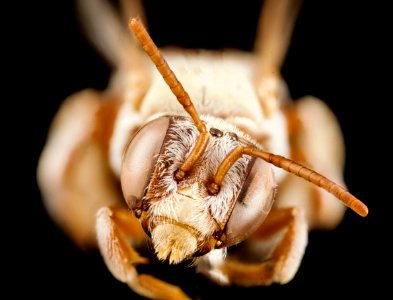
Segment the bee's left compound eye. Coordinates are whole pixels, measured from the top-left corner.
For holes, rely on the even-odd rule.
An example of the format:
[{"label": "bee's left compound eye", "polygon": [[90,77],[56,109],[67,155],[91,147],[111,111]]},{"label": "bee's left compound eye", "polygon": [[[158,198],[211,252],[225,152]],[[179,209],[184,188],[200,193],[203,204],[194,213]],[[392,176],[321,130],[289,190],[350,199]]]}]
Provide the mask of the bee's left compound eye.
[{"label": "bee's left compound eye", "polygon": [[146,186],[154,169],[155,163],[167,133],[170,121],[169,117],[161,117],[148,123],[138,131],[130,143],[125,153],[121,173],[121,184],[124,197],[128,205],[133,210],[142,197]]},{"label": "bee's left compound eye", "polygon": [[270,210],[274,200],[276,183],[274,179],[273,172],[270,165],[261,160],[256,160],[243,185],[242,190],[237,200],[231,215],[226,224],[223,234],[224,238],[220,247],[227,247],[238,243],[248,238],[251,234],[255,232],[265,219]]}]

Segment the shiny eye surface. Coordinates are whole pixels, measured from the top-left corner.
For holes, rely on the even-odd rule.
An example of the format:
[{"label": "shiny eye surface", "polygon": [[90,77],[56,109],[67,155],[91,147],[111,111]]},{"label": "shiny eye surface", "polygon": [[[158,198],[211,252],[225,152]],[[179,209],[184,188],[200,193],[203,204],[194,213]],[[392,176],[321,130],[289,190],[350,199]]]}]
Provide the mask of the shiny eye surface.
[{"label": "shiny eye surface", "polygon": [[271,208],[274,198],[276,185],[272,169],[269,164],[261,160],[256,159],[246,179],[245,180],[236,202],[235,206],[223,232],[224,236],[223,244],[219,247],[227,247],[239,243],[248,238],[251,234],[255,232],[265,219]]},{"label": "shiny eye surface", "polygon": [[146,185],[149,183],[150,177],[154,169],[156,159],[161,149],[163,143],[166,136],[170,121],[170,117],[160,117],[148,123],[139,130],[131,141],[125,152],[121,173],[121,185],[124,197],[128,205],[131,209],[135,208],[137,201],[142,198]]}]

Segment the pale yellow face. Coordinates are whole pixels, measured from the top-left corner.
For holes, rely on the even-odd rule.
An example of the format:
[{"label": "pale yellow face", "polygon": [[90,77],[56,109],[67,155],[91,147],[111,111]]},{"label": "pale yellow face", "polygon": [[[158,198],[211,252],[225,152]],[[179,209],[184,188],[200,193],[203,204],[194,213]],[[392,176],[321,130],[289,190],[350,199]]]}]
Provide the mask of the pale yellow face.
[{"label": "pale yellow face", "polygon": [[[271,206],[274,194],[275,184],[271,167],[264,162],[247,156],[240,158],[231,168],[225,178],[218,194],[212,195],[207,188],[224,158],[235,148],[240,145],[256,144],[242,132],[219,119],[206,117],[206,125],[211,135],[208,146],[203,154],[183,180],[177,181],[173,176],[192,150],[199,133],[192,121],[185,117],[163,117],[153,121],[139,131],[130,144],[126,152],[122,170],[122,186],[125,199],[130,207],[140,219],[145,231],[151,236],[153,245],[158,258],[163,260],[167,259],[172,263],[178,263],[188,258],[206,253],[215,248],[228,246],[244,240],[263,221]],[[150,141],[154,135],[155,141]],[[154,134],[150,131],[160,132]]]}]

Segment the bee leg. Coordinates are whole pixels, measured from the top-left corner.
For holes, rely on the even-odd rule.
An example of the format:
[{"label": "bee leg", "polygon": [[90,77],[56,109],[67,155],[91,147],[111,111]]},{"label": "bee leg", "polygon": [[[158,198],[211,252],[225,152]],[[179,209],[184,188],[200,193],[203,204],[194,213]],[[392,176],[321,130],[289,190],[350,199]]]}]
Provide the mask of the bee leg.
[{"label": "bee leg", "polygon": [[[271,211],[262,225],[247,243],[240,256],[229,254],[228,258],[222,262],[219,266],[213,266],[209,269],[199,270],[206,276],[220,284],[234,284],[242,286],[248,286],[269,285],[275,282],[283,284],[289,282],[297,272],[307,244],[307,238],[308,234],[306,221],[302,210],[297,208],[286,208]],[[246,258],[250,261],[242,262]]]},{"label": "bee leg", "polygon": [[[305,97],[298,100],[288,114],[290,138],[290,142],[292,151],[292,158],[308,166],[310,166],[318,172],[333,180],[342,186],[345,186],[343,178],[344,158],[344,143],[340,128],[334,115],[324,103],[318,99],[311,97]],[[276,203],[276,207],[285,207],[300,206],[304,208],[310,229],[331,229],[338,225],[342,219],[345,211],[345,206],[329,193],[293,175],[289,174],[281,184],[278,193]]]},{"label": "bee leg", "polygon": [[96,225],[97,237],[100,251],[108,268],[116,279],[127,284],[132,290],[145,297],[156,299],[190,299],[180,288],[160,280],[150,275],[137,273],[136,264],[148,263],[147,258],[141,257],[132,246],[129,241],[134,244],[145,242],[146,236],[141,227],[140,223],[132,213],[125,209],[113,207],[103,207],[98,211]]},{"label": "bee leg", "polygon": [[254,50],[257,58],[257,68],[255,72],[255,84],[256,88],[264,114],[267,118],[279,110],[281,103],[289,97],[287,86],[281,76],[280,71],[285,58],[297,15],[301,5],[301,1],[297,0],[268,0],[264,2],[258,29]]},{"label": "bee leg", "polygon": [[[69,97],[62,105],[52,124],[45,147],[38,163],[37,176],[45,207],[52,218],[79,246],[90,247],[96,245],[95,225],[95,215],[99,207],[120,203],[122,199],[107,162],[105,146],[103,145],[107,135],[103,134],[98,127],[102,120],[102,94],[92,90],[85,90]],[[105,125],[110,127],[111,119],[107,113]]]}]

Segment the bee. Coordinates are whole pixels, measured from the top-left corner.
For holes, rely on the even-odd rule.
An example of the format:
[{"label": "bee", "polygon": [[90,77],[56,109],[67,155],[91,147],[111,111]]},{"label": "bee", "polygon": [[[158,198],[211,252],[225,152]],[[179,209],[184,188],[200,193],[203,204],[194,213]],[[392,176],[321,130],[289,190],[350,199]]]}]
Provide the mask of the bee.
[{"label": "bee", "polygon": [[130,19],[129,26],[134,35],[134,40],[122,27],[112,7],[104,1],[82,0],[78,3],[86,22],[86,27],[97,47],[116,68],[108,89],[103,92],[87,90],[75,94],[66,99],[53,123],[38,166],[38,179],[46,208],[54,220],[81,246],[98,246],[109,271],[136,292],[148,298],[171,299],[189,299],[182,289],[148,274],[139,274],[136,266],[150,262],[139,250],[147,240],[157,259],[175,264],[191,260],[197,271],[220,285],[256,286],[277,283],[284,284],[293,279],[300,265],[307,244],[308,230],[318,228],[334,228],[342,219],[345,207],[336,198],[362,216],[367,216],[368,208],[343,187],[343,141],[336,119],[323,102],[311,96],[290,102],[288,90],[279,73],[300,4],[297,0],[267,0],[264,4],[254,52],[228,51],[223,52],[175,50],[159,51],[138,16],[143,17],[140,3],[133,1],[121,1],[122,12]]}]

